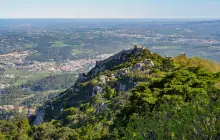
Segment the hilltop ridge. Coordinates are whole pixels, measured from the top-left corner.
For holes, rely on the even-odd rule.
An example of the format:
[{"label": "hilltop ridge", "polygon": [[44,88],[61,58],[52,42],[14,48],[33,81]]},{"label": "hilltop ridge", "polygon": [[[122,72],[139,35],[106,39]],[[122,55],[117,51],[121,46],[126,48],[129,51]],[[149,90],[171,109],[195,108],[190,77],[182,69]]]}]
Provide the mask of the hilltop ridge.
[{"label": "hilltop ridge", "polygon": [[[134,49],[126,50],[124,50],[106,59],[101,61],[97,61],[95,67],[90,70],[87,74],[83,73],[79,74],[78,78],[73,86],[65,92],[62,93],[55,98],[62,98],[64,95],[69,93],[69,91],[72,92],[78,92],[78,85],[95,77],[100,73],[106,71],[104,70],[108,70],[115,69],[111,66],[118,66],[123,63],[130,60],[127,59],[132,55],[136,55],[139,53],[140,53],[145,50],[145,51],[149,51],[139,46],[138,47],[134,46]],[[38,111],[36,116],[37,116],[33,124],[37,124],[37,125],[41,124],[44,120],[44,114],[46,107],[47,109],[50,104],[51,106],[51,101],[47,101]],[[151,65],[154,65],[152,61],[148,62],[153,64]],[[89,96],[93,96],[94,93],[91,94],[93,95],[89,94]],[[103,80],[102,77],[101,79]],[[145,63],[147,63],[146,61]],[[97,86],[96,88],[98,88]],[[94,88],[93,90],[95,90]],[[53,111],[53,108],[52,109]]]},{"label": "hilltop ridge", "polygon": [[[82,73],[74,85],[51,100],[47,102],[39,109],[33,124],[38,125],[36,131],[53,127],[55,132],[59,133],[60,129],[68,128],[68,132],[71,131],[71,134],[59,136],[59,138],[71,137],[73,139],[89,139],[93,138],[100,139],[138,139],[147,138],[151,139],[155,138],[157,139],[164,138],[169,139],[174,138],[199,139],[203,138],[210,139],[218,139],[219,133],[219,122],[218,124],[219,111],[220,77],[219,64],[198,58],[188,58],[182,54],[173,58],[165,58],[144,48],[136,48],[129,50],[125,50],[105,60],[96,63],[96,66],[86,74]],[[212,125],[208,122],[204,123],[205,120],[209,120]],[[39,137],[45,137],[49,135],[45,135]],[[210,68],[211,65],[214,69]]]}]

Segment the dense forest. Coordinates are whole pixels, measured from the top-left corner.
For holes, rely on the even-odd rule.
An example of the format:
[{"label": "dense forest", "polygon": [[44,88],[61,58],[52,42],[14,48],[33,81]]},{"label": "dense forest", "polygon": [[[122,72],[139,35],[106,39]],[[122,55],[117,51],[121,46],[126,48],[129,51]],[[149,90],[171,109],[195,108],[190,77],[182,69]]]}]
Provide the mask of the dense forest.
[{"label": "dense forest", "polygon": [[173,58],[165,58],[155,53],[151,53],[148,49],[133,49],[130,53],[122,53],[117,57],[95,67],[87,74],[83,74],[72,87],[47,102],[42,106],[44,122],[35,126],[39,113],[36,118],[32,117],[29,121],[23,117],[17,117],[10,120],[0,121],[0,139],[27,140],[31,139],[42,140],[56,140],[101,139],[105,140],[116,139],[121,139],[125,140],[132,139],[142,140],[171,139],[175,140],[178,139],[219,140],[220,136],[220,65],[212,61],[196,58],[188,58],[183,54]]}]

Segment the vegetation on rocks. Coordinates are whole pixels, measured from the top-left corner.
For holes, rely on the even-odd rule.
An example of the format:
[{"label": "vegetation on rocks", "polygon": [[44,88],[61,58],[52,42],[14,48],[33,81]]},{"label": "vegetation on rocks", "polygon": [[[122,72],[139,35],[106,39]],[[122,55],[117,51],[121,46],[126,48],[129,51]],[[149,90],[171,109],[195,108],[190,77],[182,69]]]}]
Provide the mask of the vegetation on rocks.
[{"label": "vegetation on rocks", "polygon": [[[184,54],[173,58],[164,58],[157,54],[152,54],[148,49],[137,49],[128,54],[121,54],[117,59],[113,59],[101,65],[98,65],[85,76],[86,78],[76,84],[50,101],[46,102],[41,109],[44,115],[44,122],[38,126],[34,125],[30,126],[27,121],[14,119],[14,123],[4,121],[0,122],[0,139],[31,139],[48,140],[52,139],[56,140],[63,139],[124,139],[124,140],[131,139],[196,139],[200,140],[207,139],[219,140],[220,136],[220,77],[220,64],[197,58],[187,58]],[[16,133],[20,133],[19,137]],[[94,74],[95,70],[98,73]]]}]

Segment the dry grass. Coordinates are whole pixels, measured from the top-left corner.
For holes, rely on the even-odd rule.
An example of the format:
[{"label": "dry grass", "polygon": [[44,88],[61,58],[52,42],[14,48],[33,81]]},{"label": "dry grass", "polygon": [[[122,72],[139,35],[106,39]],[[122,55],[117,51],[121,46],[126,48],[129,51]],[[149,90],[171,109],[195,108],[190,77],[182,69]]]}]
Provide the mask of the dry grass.
[{"label": "dry grass", "polygon": [[174,58],[173,59],[176,65],[182,67],[199,67],[204,69],[210,72],[220,72],[220,64],[214,61],[210,60],[203,59],[195,57],[191,58],[188,58],[184,55],[180,55]]},{"label": "dry grass", "polygon": [[220,89],[220,81],[218,82],[217,82],[214,86],[219,89]]}]

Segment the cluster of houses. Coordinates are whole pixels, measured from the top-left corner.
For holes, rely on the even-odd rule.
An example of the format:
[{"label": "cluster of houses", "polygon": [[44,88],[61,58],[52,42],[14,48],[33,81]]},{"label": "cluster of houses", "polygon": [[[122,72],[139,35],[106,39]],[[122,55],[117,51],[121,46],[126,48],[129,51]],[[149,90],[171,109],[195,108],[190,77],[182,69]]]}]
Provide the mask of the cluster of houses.
[{"label": "cluster of houses", "polygon": [[109,56],[113,55],[111,54],[103,54],[94,58],[90,58],[74,60],[66,60],[66,62],[61,64],[57,64],[54,60],[47,62],[30,61],[26,61],[25,58],[30,55],[36,52],[34,51],[20,51],[18,52],[13,52],[5,54],[1,54],[0,57],[0,63],[4,64],[4,66],[8,66],[19,70],[38,71],[49,72],[71,72],[79,70],[83,70],[87,65],[91,65],[95,64],[95,62],[100,60],[105,59]]},{"label": "cluster of houses", "polygon": [[0,106],[0,114],[2,114],[4,110],[5,111],[13,111],[21,113],[23,113],[27,114],[27,116],[35,115],[36,109],[37,108],[30,108],[22,106],[7,105],[2,105],[4,106]]}]

